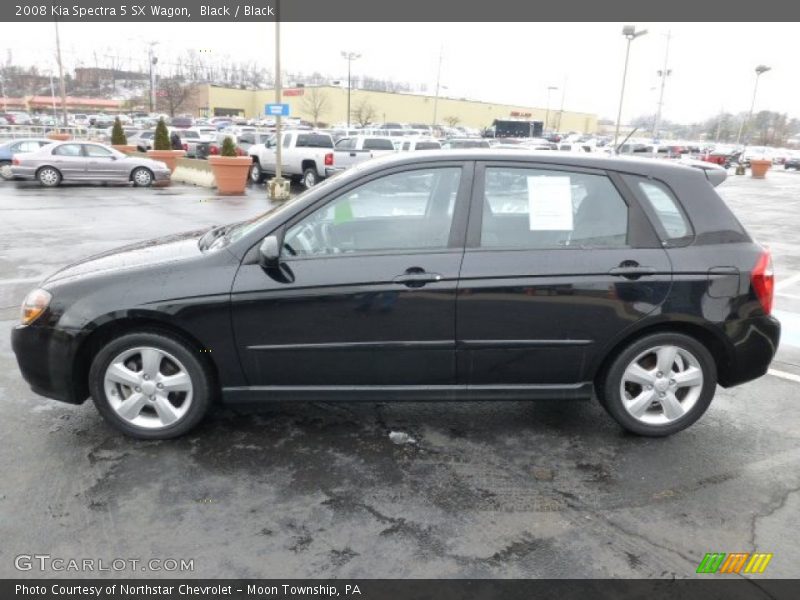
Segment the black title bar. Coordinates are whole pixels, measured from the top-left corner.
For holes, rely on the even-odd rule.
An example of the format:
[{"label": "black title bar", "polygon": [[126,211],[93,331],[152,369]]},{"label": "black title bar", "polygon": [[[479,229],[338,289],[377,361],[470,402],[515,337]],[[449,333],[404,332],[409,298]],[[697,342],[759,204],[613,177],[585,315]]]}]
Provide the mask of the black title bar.
[{"label": "black title bar", "polygon": [[538,2],[527,0],[394,0],[221,0],[206,2],[195,0],[135,0],[131,2],[116,0],[3,0],[0,4],[0,21],[12,21],[133,22],[165,21],[180,22],[259,22],[279,20],[290,22],[483,22],[628,21],[685,21],[689,22],[746,21],[772,20],[779,14],[781,22],[800,20],[800,4],[778,0],[760,0],[757,4],[722,0],[672,0],[665,2],[634,0],[565,0],[558,2]]}]

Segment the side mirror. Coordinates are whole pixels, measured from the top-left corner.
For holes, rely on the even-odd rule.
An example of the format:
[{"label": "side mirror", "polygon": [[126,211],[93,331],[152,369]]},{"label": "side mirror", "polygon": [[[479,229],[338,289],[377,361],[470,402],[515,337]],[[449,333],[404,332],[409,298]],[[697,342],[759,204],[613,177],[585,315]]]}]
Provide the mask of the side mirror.
[{"label": "side mirror", "polygon": [[274,235],[270,235],[264,239],[259,248],[259,262],[262,267],[269,268],[275,268],[279,266],[280,258],[280,248],[278,238]]}]

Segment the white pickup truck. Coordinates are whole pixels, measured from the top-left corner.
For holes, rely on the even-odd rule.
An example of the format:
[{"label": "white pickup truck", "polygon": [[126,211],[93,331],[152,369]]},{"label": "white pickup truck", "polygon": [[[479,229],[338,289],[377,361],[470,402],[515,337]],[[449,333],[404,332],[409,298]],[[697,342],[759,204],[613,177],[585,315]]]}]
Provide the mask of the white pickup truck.
[{"label": "white pickup truck", "polygon": [[[333,173],[334,158],[333,139],[329,134],[302,130],[291,131],[281,133],[282,167],[282,175],[300,180],[306,188],[310,188]],[[272,135],[264,144],[254,144],[248,148],[248,153],[253,162],[250,173],[251,180],[256,183],[262,182],[267,176],[275,173],[276,165],[276,136]]]},{"label": "white pickup truck", "polygon": [[359,135],[350,137],[345,137],[338,140],[335,145],[333,172],[339,172],[354,166],[359,163],[370,158],[392,153],[396,151],[393,142],[389,137],[380,136]]}]

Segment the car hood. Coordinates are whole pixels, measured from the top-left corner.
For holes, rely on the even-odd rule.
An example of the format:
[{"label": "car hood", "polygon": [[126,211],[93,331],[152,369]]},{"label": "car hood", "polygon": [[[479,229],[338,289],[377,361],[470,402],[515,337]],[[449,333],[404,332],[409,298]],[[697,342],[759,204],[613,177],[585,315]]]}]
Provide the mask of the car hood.
[{"label": "car hood", "polygon": [[147,158],[135,157],[129,156],[120,160],[120,161],[133,166],[133,165],[150,167],[151,169],[160,170],[164,170],[168,168],[164,162]]},{"label": "car hood", "polygon": [[154,239],[126,246],[88,257],[61,269],[46,279],[44,285],[59,282],[69,279],[78,279],[90,277],[113,271],[123,271],[175,262],[175,263],[199,257],[203,255],[198,245],[198,239],[209,229],[204,229]]}]

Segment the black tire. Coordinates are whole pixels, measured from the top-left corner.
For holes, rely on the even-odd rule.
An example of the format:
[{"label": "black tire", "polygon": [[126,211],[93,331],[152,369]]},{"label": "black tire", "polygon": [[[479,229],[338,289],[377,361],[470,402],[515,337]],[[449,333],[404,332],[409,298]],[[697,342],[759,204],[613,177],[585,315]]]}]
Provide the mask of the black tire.
[{"label": "black tire", "polygon": [[249,176],[250,181],[255,184],[260,184],[264,181],[266,176],[262,169],[261,169],[259,161],[253,161],[250,171]]},{"label": "black tire", "polygon": [[[175,438],[188,432],[200,422],[209,410],[214,394],[213,379],[198,355],[197,351],[188,344],[176,337],[161,332],[148,331],[144,332],[126,334],[110,342],[100,350],[94,358],[89,373],[89,389],[93,400],[100,414],[114,427],[126,435],[137,439],[150,440]],[[190,379],[192,387],[191,403],[183,416],[170,425],[153,429],[136,425],[126,420],[117,413],[110,403],[105,390],[104,382],[106,371],[113,360],[125,351],[141,347],[155,348],[174,357],[186,371]]]},{"label": "black tire", "polygon": [[305,189],[309,189],[319,183],[320,179],[317,173],[316,168],[306,168],[303,172],[301,180],[302,185]]},{"label": "black tire", "polygon": [[0,178],[7,181],[12,180],[13,176],[10,171],[11,161],[2,160],[4,161],[0,161]]},{"label": "black tire", "polygon": [[[643,436],[658,437],[671,435],[688,427],[702,416],[710,404],[716,391],[717,377],[716,364],[708,349],[696,339],[687,335],[674,333],[655,333],[635,340],[622,350],[609,366],[605,373],[600,374],[597,384],[598,399],[609,414],[627,431]],[[703,376],[703,382],[699,387],[699,396],[691,407],[680,417],[668,423],[662,424],[645,423],[635,417],[625,408],[621,390],[623,374],[627,368],[638,356],[652,348],[666,345],[675,346],[688,352],[696,359]]]},{"label": "black tire", "polygon": [[47,187],[57,187],[62,182],[62,175],[55,167],[46,166],[39,169],[36,174],[37,179],[42,186]]},{"label": "black tire", "polygon": [[151,170],[145,167],[138,167],[132,171],[130,178],[135,187],[148,187],[152,186],[154,179],[154,175]]}]

